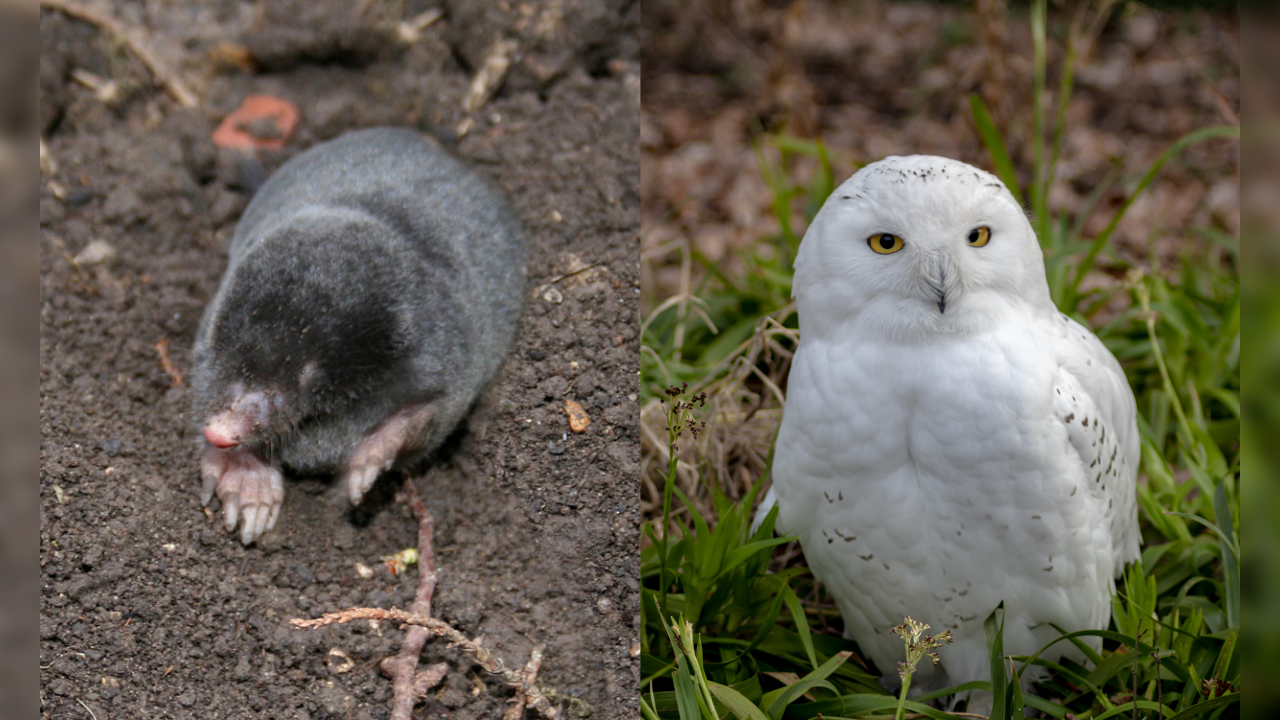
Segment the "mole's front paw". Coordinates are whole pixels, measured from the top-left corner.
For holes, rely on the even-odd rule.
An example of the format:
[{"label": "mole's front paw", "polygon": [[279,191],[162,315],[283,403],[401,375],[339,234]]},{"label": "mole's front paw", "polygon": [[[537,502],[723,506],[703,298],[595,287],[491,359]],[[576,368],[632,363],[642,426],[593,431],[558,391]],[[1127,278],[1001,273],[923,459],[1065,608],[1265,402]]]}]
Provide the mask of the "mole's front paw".
[{"label": "mole's front paw", "polygon": [[397,458],[419,445],[429,431],[434,414],[434,407],[429,404],[414,404],[401,409],[393,414],[358,444],[349,463],[344,480],[352,504],[358,504],[380,474],[393,468]]},{"label": "mole's front paw", "polygon": [[250,543],[275,526],[284,497],[283,476],[278,469],[264,462],[245,449],[226,450],[210,446],[206,450],[202,466],[203,485],[202,502],[207,506],[215,492],[221,503],[225,526],[229,531],[235,529],[238,519],[241,523],[241,540],[245,545]]}]

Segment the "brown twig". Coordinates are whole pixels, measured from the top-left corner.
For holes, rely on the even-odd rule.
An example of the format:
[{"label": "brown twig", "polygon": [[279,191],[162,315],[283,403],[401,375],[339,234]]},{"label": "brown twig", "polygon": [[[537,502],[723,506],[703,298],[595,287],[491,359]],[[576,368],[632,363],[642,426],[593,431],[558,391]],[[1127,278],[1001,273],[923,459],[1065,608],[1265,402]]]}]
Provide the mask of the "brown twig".
[{"label": "brown twig", "polygon": [[[396,656],[385,658],[381,664],[382,672],[393,679],[393,695],[392,720],[410,720],[415,702],[443,679],[447,666],[436,665],[421,673],[416,673],[420,653],[432,631],[416,625],[409,628],[400,651]],[[433,517],[418,494],[412,479],[406,479],[400,498],[407,503],[419,522],[419,581],[414,602],[410,606],[409,611],[425,617],[430,617],[432,600],[437,580],[433,547]]]},{"label": "brown twig", "polygon": [[84,21],[99,27],[123,42],[150,71],[162,87],[183,107],[195,107],[197,103],[196,97],[168,70],[137,36],[135,31],[115,19],[90,9],[70,0],[40,0],[40,7],[57,11],[76,19]]},{"label": "brown twig", "polygon": [[[289,622],[297,628],[312,629],[364,619],[395,622],[426,628],[432,635],[442,636],[472,657],[475,662],[488,672],[499,676],[525,696],[526,708],[539,712],[543,717],[554,720],[559,717],[559,712],[536,684],[525,680],[525,671],[514,671],[506,668],[502,660],[477,641],[469,639],[465,635],[442,620],[402,610],[362,607],[325,614],[318,618],[308,619],[295,618]],[[540,660],[542,649],[540,645],[534,649],[531,656]]]},{"label": "brown twig", "polygon": [[168,373],[171,379],[173,386],[176,387],[183,385],[183,377],[181,373],[173,363],[169,356],[167,349],[168,345],[167,338],[161,338],[154,346],[155,350],[157,351],[162,368]]},{"label": "brown twig", "polygon": [[[522,682],[524,688],[530,688],[537,689],[536,680],[537,673],[541,665],[543,654],[543,646],[537,646],[532,650],[530,659],[522,670],[516,671]],[[511,705],[504,714],[503,720],[521,720],[527,707],[532,706],[532,701],[538,699],[522,689],[511,701]],[[542,702],[546,702],[546,707],[551,707],[545,697],[541,697]],[[546,714],[545,707],[542,712]]]},{"label": "brown twig", "polygon": [[477,73],[473,78],[463,102],[463,112],[472,113],[481,109],[502,84],[511,65],[511,60],[519,46],[515,41],[501,37],[493,45]]},{"label": "brown twig", "polygon": [[535,682],[543,657],[543,646],[535,646],[528,662],[522,670],[510,670],[477,640],[471,640],[447,623],[429,616],[437,580],[433,544],[433,517],[418,493],[412,480],[407,480],[399,499],[407,504],[419,522],[419,582],[414,600],[409,610],[369,608],[355,608],[327,614],[315,619],[291,619],[291,624],[298,628],[309,629],[361,619],[396,621],[410,625],[399,654],[382,660],[381,671],[393,680],[392,720],[409,720],[416,701],[441,682],[449,669],[445,663],[434,664],[421,672],[416,672],[421,651],[427,639],[434,635],[442,636],[471,656],[486,671],[498,675],[518,691],[504,715],[504,720],[521,720],[526,709],[534,710],[549,720],[556,720],[560,713]]}]

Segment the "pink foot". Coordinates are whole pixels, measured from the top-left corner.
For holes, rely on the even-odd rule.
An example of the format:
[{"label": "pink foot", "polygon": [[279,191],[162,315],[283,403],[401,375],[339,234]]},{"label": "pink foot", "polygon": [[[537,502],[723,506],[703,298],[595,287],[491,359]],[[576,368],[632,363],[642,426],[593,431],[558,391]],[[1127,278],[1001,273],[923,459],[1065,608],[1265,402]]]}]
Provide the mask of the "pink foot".
[{"label": "pink foot", "polygon": [[421,440],[428,430],[434,413],[431,404],[410,406],[394,413],[356,447],[344,477],[351,503],[358,504],[380,474],[391,469],[402,452],[411,448]]},{"label": "pink foot", "polygon": [[283,477],[279,470],[264,462],[246,450],[226,449],[211,446],[206,449],[202,467],[203,486],[202,491],[202,503],[208,505],[215,491],[222,505],[224,524],[228,531],[234,530],[238,520],[241,521],[241,542],[247,545],[275,526],[284,497]]}]

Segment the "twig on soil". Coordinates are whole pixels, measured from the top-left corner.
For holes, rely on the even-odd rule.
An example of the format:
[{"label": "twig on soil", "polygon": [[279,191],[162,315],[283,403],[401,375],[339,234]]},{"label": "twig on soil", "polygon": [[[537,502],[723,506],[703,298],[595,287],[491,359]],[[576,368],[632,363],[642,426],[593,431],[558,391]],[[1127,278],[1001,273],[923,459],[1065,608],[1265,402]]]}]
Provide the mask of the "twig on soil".
[{"label": "twig on soil", "polygon": [[427,639],[434,635],[444,636],[474,658],[479,665],[489,672],[500,676],[518,690],[511,707],[504,713],[504,720],[521,720],[526,708],[537,711],[550,720],[555,720],[560,714],[536,683],[536,678],[543,656],[543,646],[533,648],[528,664],[521,670],[511,671],[477,640],[471,640],[447,623],[429,616],[437,580],[433,543],[433,518],[411,480],[405,483],[399,499],[408,505],[419,523],[419,582],[414,600],[408,611],[395,609],[357,608],[326,614],[316,619],[294,619],[290,622],[296,627],[308,629],[359,619],[395,620],[410,625],[399,654],[382,660],[381,669],[393,682],[392,720],[410,720],[415,702],[441,682],[449,667],[441,662],[421,672],[416,672],[421,651]]},{"label": "twig on soil", "polygon": [[561,281],[584,273],[599,267],[598,265],[592,264],[568,272],[557,275],[537,286],[534,290],[531,296],[535,298],[540,296],[545,291]]},{"label": "twig on soil", "polygon": [[[537,673],[541,665],[543,654],[543,646],[537,646],[532,650],[530,659],[523,669],[515,673],[520,676],[524,687],[537,689],[536,680]],[[523,690],[510,700],[511,705],[504,714],[503,720],[522,720],[526,707],[531,705],[531,701],[536,700],[534,696]],[[550,707],[549,702],[542,696],[541,701],[548,703],[546,707]]]},{"label": "twig on soil", "polygon": [[518,47],[517,42],[503,38],[496,41],[472,81],[463,103],[464,112],[472,113],[482,108],[502,84],[511,65],[511,59]]},{"label": "twig on soil", "polygon": [[40,168],[43,173],[50,175],[56,174],[58,169],[58,165],[42,136],[39,140],[39,154]]},{"label": "twig on soil", "polygon": [[[396,656],[385,658],[381,664],[381,669],[393,682],[393,697],[392,720],[409,720],[416,700],[441,681],[447,671],[447,665],[438,664],[421,673],[416,673],[420,653],[431,632],[420,626],[409,627],[400,652]],[[419,522],[419,581],[414,602],[409,607],[410,611],[425,617],[430,617],[432,600],[437,580],[433,547],[433,517],[418,494],[412,479],[406,479],[400,498],[408,505]]]},{"label": "twig on soil", "polygon": [[422,31],[440,19],[443,15],[442,11],[435,9],[430,9],[408,20],[402,20],[396,26],[395,33],[398,40],[404,44],[411,45],[421,39]]},{"label": "twig on soil", "polygon": [[154,345],[154,347],[158,354],[162,368],[168,373],[172,381],[174,387],[182,386],[183,381],[183,377],[181,373],[173,363],[168,355],[167,348],[168,345],[167,338],[163,338]]},{"label": "twig on soil", "polygon": [[197,103],[196,97],[159,60],[138,37],[136,32],[119,21],[70,0],[40,0],[40,7],[61,12],[73,18],[81,20],[97,26],[114,36],[128,47],[133,53],[151,72],[162,87],[183,107],[195,107]]},{"label": "twig on soil", "polygon": [[[525,696],[526,707],[536,711],[549,720],[556,720],[560,714],[536,683],[526,680],[526,670],[514,671],[506,668],[502,660],[477,641],[469,639],[465,635],[442,620],[402,610],[365,607],[359,607],[331,613],[327,613],[318,618],[308,619],[295,618],[289,622],[297,628],[311,629],[363,619],[398,622],[425,628],[430,634],[443,636],[473,658],[475,662],[488,672],[499,676]],[[543,647],[539,646],[532,651],[531,657],[540,659]]]}]

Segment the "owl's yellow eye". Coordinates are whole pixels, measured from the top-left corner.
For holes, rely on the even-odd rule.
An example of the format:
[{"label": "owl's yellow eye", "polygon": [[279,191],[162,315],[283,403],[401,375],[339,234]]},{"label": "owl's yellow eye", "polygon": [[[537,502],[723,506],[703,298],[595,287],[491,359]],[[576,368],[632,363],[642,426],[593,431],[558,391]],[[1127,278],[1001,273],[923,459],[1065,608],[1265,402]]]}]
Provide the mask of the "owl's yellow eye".
[{"label": "owl's yellow eye", "polygon": [[902,239],[895,235],[887,233],[884,233],[868,237],[868,244],[872,250],[880,254],[889,254],[894,253],[900,250],[904,247],[904,243]]},{"label": "owl's yellow eye", "polygon": [[968,236],[968,243],[973,247],[984,247],[989,241],[991,232],[988,227],[985,226],[972,229]]}]

